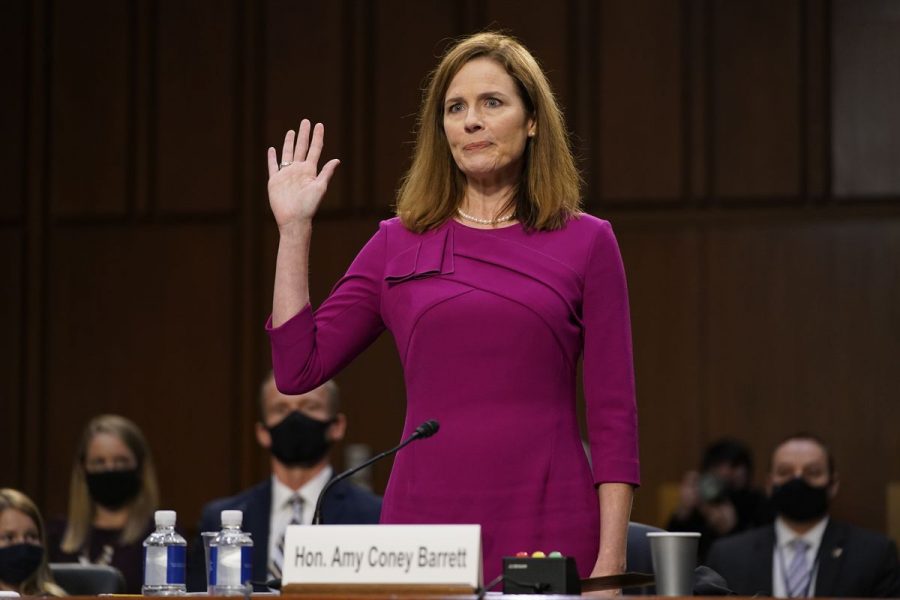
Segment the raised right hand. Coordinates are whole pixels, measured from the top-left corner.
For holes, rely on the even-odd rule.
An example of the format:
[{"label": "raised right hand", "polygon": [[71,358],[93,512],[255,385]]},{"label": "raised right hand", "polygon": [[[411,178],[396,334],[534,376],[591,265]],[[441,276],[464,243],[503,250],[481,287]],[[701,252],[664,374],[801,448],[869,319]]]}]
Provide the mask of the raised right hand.
[{"label": "raised right hand", "polygon": [[340,162],[337,158],[330,160],[318,171],[318,163],[324,143],[324,126],[318,122],[313,129],[310,141],[311,122],[305,118],[300,123],[295,147],[295,133],[292,129],[285,135],[281,159],[279,163],[275,147],[270,147],[267,154],[268,172],[268,195],[271,209],[282,235],[289,234],[294,227],[308,225],[316,211],[327,189],[328,183]]}]

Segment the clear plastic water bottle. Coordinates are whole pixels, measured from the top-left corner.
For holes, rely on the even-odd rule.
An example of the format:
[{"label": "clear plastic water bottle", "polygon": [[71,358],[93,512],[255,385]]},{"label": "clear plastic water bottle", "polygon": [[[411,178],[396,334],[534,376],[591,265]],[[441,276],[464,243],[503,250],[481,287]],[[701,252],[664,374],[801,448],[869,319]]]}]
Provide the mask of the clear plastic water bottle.
[{"label": "clear plastic water bottle", "polygon": [[144,583],[142,590],[144,595],[169,596],[186,594],[185,580],[186,568],[186,540],[175,531],[176,513],[170,510],[160,510],[155,512],[155,520],[156,530],[143,542],[144,552]]},{"label": "clear plastic water bottle", "polygon": [[221,515],[222,529],[210,544],[210,594],[220,596],[243,595],[252,592],[252,557],[253,543],[250,535],[241,531],[242,512],[238,510],[222,510]]}]

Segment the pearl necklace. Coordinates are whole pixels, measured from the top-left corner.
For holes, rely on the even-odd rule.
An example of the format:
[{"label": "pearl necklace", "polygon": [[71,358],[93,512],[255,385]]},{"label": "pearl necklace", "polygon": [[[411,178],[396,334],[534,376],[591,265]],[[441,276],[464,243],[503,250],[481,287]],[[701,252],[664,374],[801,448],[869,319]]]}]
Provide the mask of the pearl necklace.
[{"label": "pearl necklace", "polygon": [[512,220],[515,216],[515,212],[503,217],[492,219],[483,219],[467,214],[460,209],[462,208],[457,208],[457,212],[463,219],[483,225],[493,225],[498,224]]}]

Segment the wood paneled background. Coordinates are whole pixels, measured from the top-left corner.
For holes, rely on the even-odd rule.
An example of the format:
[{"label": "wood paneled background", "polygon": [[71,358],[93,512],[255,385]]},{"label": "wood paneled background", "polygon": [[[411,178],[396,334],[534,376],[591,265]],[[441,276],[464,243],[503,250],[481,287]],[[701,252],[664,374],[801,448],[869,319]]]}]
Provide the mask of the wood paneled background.
[{"label": "wood paneled background", "polygon": [[[0,425],[0,485],[22,487],[50,514],[64,511],[73,448],[84,422],[99,412],[119,412],[137,421],[151,440],[165,502],[191,527],[203,503],[263,478],[267,462],[251,437],[256,389],[270,362],[262,325],[270,307],[276,236],[265,198],[265,150],[305,116],[327,123],[327,156],[343,160],[315,228],[312,271],[313,299],[320,300],[390,209],[399,177],[407,165],[422,81],[451,37],[489,27],[505,28],[524,39],[548,71],[565,109],[586,181],[588,211],[614,222],[630,281],[640,413],[643,478],[633,517],[655,522],[657,488],[696,464],[703,445],[724,434],[749,441],[762,472],[773,442],[797,429],[816,431],[832,442],[843,481],[836,513],[867,527],[885,528],[885,484],[900,479],[900,113],[900,10],[893,0],[465,0],[349,0],[322,2],[291,0],[11,0],[0,4],[2,104],[0,235]],[[392,340],[385,335],[340,377],[350,421],[349,438],[381,450],[397,441],[404,408],[402,379]],[[375,469],[375,487],[384,488],[389,464]]]}]

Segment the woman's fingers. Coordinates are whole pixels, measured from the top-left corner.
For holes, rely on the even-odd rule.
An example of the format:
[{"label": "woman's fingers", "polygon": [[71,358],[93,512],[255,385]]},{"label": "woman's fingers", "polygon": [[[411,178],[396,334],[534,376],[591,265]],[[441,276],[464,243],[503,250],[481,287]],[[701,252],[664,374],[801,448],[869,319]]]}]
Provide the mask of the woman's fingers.
[{"label": "woman's fingers", "polygon": [[314,166],[317,166],[320,157],[324,142],[324,125],[318,122],[313,130],[312,139],[306,159],[309,162]]},{"label": "woman's fingers", "polygon": [[[292,130],[288,131],[285,136],[280,163],[278,160],[277,153],[274,148],[268,148],[267,162],[269,177],[285,166],[294,162],[305,162],[315,173],[324,145],[324,126],[321,122],[312,127],[309,119],[303,119],[296,133]],[[340,162],[338,159],[333,159],[326,164],[319,173],[317,178],[321,178],[327,184]]]},{"label": "woman's fingers", "polygon": [[[295,134],[293,130],[289,130],[286,134],[282,151],[281,164],[290,164],[294,159],[294,144]],[[302,156],[299,160],[303,160]]]},{"label": "woman's fingers", "polygon": [[325,164],[322,169],[317,178],[320,179],[327,185],[340,163],[340,159],[332,159]]},{"label": "woman's fingers", "polygon": [[277,159],[277,153],[274,147],[269,147],[267,153],[267,159],[268,175],[270,179],[279,169]]},{"label": "woman's fingers", "polygon": [[305,161],[307,158],[307,152],[309,147],[310,123],[309,119],[302,119],[298,132],[296,148],[294,155],[296,161]]}]

